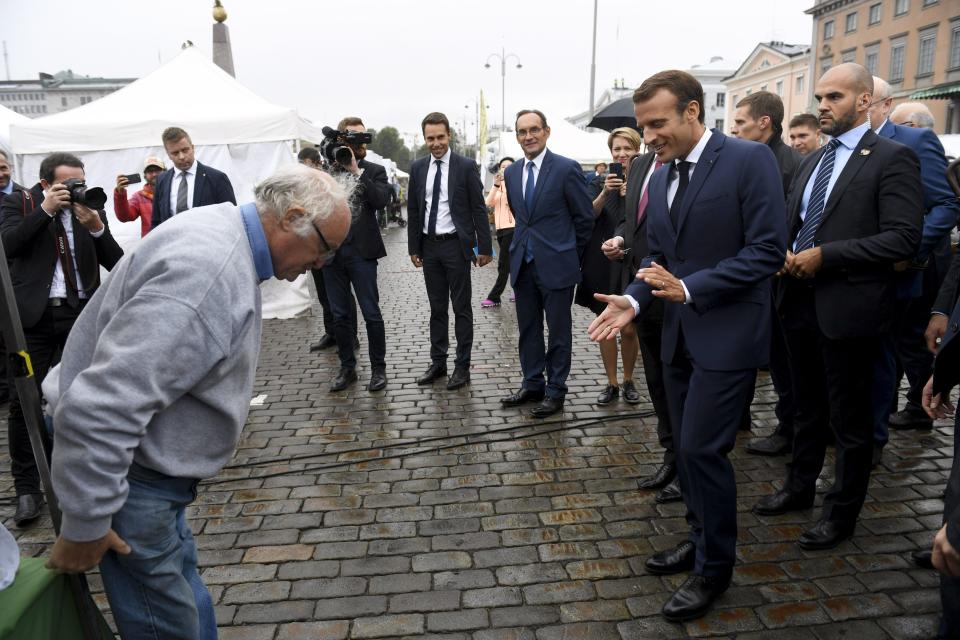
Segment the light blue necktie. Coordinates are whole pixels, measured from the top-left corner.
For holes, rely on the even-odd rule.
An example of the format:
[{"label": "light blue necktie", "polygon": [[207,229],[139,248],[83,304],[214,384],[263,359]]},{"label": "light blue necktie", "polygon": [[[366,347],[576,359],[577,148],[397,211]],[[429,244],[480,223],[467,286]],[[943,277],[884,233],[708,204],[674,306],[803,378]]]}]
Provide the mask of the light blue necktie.
[{"label": "light blue necktie", "polygon": [[828,144],[814,182],[805,218],[795,243],[795,253],[814,247],[815,234],[820,224],[825,207],[826,193],[833,171],[836,155],[836,150],[840,143],[839,139],[833,139]]},{"label": "light blue necktie", "polygon": [[[534,162],[527,161],[527,180],[526,189],[524,195],[524,200],[529,222],[529,218],[532,214],[535,189]],[[530,235],[528,233],[525,248],[525,261],[529,263],[533,261],[534,257],[532,250],[530,239]]]}]

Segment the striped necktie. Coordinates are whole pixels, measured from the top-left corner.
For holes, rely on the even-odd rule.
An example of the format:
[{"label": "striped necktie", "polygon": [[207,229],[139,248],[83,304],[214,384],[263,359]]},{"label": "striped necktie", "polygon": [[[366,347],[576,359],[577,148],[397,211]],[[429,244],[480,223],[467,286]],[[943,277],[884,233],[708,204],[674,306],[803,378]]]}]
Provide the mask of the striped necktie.
[{"label": "striped necktie", "polygon": [[795,253],[812,248],[814,244],[814,237],[821,221],[825,206],[827,189],[832,175],[836,156],[836,150],[840,143],[838,139],[833,139],[828,144],[817,173],[811,193],[804,221],[795,243]]}]

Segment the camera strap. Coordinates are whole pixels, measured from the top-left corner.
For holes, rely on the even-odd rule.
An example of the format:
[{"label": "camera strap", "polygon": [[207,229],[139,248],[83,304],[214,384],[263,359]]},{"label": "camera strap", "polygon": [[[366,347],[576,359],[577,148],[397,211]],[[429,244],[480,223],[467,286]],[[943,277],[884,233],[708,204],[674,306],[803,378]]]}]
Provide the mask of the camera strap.
[{"label": "camera strap", "polygon": [[66,284],[67,302],[73,308],[79,307],[79,292],[76,280],[76,274],[74,268],[74,263],[65,229],[60,216],[60,211],[54,217],[56,249]]}]

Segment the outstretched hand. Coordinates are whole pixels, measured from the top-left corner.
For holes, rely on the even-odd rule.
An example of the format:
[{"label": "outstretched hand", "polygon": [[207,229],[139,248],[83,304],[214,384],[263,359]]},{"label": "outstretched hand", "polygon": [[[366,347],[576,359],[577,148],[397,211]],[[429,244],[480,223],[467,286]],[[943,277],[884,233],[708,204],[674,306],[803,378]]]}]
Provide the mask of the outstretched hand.
[{"label": "outstretched hand", "polygon": [[631,303],[625,296],[617,295],[593,294],[596,300],[607,303],[607,307],[589,326],[588,331],[591,341],[597,341],[614,339],[621,329],[629,324],[634,318],[636,314]]}]

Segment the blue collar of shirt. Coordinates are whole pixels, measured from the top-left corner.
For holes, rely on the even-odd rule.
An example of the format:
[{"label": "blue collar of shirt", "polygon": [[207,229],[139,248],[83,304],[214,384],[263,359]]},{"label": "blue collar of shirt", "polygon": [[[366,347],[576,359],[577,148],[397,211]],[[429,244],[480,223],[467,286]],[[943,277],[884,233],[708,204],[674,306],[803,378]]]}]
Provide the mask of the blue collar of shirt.
[{"label": "blue collar of shirt", "polygon": [[1,189],[0,188],[0,192],[1,192],[8,195],[12,193],[13,187],[13,183],[12,177],[8,182],[7,186],[5,188]]},{"label": "blue collar of shirt", "polygon": [[272,259],[269,248],[256,206],[252,202],[240,206],[241,216],[251,249],[255,267],[261,283],[275,276],[272,264]]},{"label": "blue collar of shirt", "polygon": [[861,139],[870,129],[870,124],[868,119],[866,122],[844,133],[836,138],[840,143],[852,151],[854,150],[859,143]]}]

